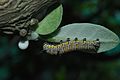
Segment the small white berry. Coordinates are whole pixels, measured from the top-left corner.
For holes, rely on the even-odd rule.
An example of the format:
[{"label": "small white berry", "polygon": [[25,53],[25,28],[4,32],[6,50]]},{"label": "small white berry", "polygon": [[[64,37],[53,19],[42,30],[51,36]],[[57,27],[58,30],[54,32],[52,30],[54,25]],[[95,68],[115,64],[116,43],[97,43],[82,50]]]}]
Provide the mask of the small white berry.
[{"label": "small white berry", "polygon": [[23,50],[27,49],[29,45],[29,41],[28,40],[26,41],[21,41],[18,43],[18,47],[22,50]]},{"label": "small white berry", "polygon": [[40,36],[35,32],[32,32],[30,36],[28,36],[28,40],[38,40],[36,39]]}]

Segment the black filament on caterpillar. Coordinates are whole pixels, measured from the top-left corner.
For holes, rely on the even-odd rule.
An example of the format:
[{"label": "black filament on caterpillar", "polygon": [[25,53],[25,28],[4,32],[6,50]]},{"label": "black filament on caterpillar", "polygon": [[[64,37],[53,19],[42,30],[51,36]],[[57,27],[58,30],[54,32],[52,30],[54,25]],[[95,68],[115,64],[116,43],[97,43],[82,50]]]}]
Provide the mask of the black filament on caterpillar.
[{"label": "black filament on caterpillar", "polygon": [[47,53],[52,54],[56,54],[54,55],[66,53],[67,52],[79,50],[80,51],[90,53],[97,53],[98,50],[100,46],[100,42],[99,39],[93,40],[94,41],[86,40],[86,38],[82,39],[84,40],[78,40],[76,37],[74,40],[70,40],[69,37],[66,42],[63,42],[61,39],[60,43],[56,44],[44,43],[43,47],[43,51],[44,49]]}]

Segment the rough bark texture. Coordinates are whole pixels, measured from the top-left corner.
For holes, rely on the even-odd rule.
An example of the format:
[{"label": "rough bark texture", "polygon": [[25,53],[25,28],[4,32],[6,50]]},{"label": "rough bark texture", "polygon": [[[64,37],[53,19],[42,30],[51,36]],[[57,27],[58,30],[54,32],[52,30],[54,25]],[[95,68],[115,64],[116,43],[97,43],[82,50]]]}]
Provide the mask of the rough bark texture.
[{"label": "rough bark texture", "polygon": [[27,28],[33,25],[29,25],[34,23],[31,23],[32,19],[34,20],[36,19],[40,21],[44,16],[45,12],[50,6],[59,2],[60,1],[54,0],[0,0],[0,30],[3,32],[8,34],[12,34],[14,31],[18,30],[18,31],[22,28]]}]

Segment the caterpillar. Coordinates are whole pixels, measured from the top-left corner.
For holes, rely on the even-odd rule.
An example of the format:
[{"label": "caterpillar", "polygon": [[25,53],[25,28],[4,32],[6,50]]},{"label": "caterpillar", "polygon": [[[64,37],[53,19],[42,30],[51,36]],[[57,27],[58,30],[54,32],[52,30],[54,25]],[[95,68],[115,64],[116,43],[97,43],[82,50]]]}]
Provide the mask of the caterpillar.
[{"label": "caterpillar", "polygon": [[72,51],[79,50],[83,52],[92,53],[97,53],[98,50],[100,46],[100,42],[99,39],[93,40],[94,41],[86,40],[86,38],[82,39],[84,40],[78,40],[76,37],[74,40],[70,40],[69,37],[66,42],[63,42],[62,40],[58,43],[54,44],[56,43],[51,43],[51,44],[47,42],[45,42],[43,46],[43,51],[44,49],[47,53],[52,54],[56,54],[54,55],[61,54]]}]

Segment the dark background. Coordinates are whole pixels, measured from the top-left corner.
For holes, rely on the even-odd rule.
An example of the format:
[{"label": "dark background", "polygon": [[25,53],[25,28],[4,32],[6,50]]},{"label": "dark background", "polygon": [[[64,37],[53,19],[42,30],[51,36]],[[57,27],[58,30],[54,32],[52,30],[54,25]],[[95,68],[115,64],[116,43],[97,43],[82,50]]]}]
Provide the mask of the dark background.
[{"label": "dark background", "polygon": [[[41,52],[43,41],[31,41],[28,49],[23,51],[19,50],[16,44],[17,44],[16,37],[14,36],[0,35],[0,80],[120,80],[120,76],[119,78],[120,72],[120,53],[119,55],[120,50],[120,46],[111,51],[99,54],[91,54],[79,52],[78,51],[74,52],[67,53],[63,55],[50,55],[44,52]],[[67,0],[62,0],[63,7],[64,9],[64,13],[62,22],[60,26],[61,27],[64,25],[72,23],[81,23],[85,22],[89,23],[93,23],[102,25],[116,33],[119,37],[120,35],[120,1],[118,0]]]}]

